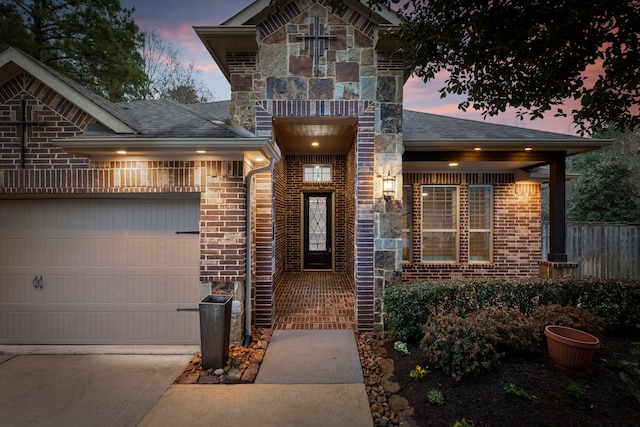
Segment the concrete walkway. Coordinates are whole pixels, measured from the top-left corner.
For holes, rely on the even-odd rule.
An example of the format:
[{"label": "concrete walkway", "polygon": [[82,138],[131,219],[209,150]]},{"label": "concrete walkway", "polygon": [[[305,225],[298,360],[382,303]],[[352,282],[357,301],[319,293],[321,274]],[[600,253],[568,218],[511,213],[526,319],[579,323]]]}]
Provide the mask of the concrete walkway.
[{"label": "concrete walkway", "polygon": [[255,383],[243,385],[173,385],[141,421],[140,426],[239,426],[294,426],[315,427],[338,426],[371,427],[373,423],[363,379],[354,331],[350,330],[275,330]]}]

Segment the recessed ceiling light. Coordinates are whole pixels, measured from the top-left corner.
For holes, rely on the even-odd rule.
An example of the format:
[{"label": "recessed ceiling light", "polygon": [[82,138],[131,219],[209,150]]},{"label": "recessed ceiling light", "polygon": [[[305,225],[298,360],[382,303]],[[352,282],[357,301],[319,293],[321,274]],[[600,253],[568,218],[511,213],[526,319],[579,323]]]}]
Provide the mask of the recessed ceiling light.
[{"label": "recessed ceiling light", "polygon": [[253,160],[256,162],[263,162],[264,160],[264,158],[262,157],[257,157]]},{"label": "recessed ceiling light", "polygon": [[480,151],[483,149],[480,147],[476,147],[475,146],[474,151]]},{"label": "recessed ceiling light", "polygon": [[207,152],[204,150],[197,150],[196,152],[199,154],[203,154]]},{"label": "recessed ceiling light", "polygon": [[451,167],[455,167],[459,165],[457,162],[450,162],[449,165]]},{"label": "recessed ceiling light", "polygon": [[127,154],[127,151],[123,150],[117,150],[116,153],[122,155]]},{"label": "recessed ceiling light", "polygon": [[315,141],[311,143],[311,146],[315,147],[319,146],[319,142]]},{"label": "recessed ceiling light", "polygon": [[525,147],[525,151],[531,151],[534,149],[531,147]]}]

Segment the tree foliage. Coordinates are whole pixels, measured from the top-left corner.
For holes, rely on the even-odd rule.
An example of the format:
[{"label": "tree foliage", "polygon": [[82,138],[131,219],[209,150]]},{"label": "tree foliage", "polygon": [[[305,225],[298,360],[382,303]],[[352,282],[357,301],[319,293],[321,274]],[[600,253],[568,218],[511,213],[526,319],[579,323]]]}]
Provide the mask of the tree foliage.
[{"label": "tree foliage", "polygon": [[168,98],[184,104],[191,104],[209,101],[214,96],[200,77],[200,71],[192,61],[187,65],[183,65],[178,51],[173,44],[163,39],[154,31],[143,31],[143,41],[140,51],[143,61],[143,69],[148,78],[141,92],[141,98],[148,99]]},{"label": "tree foliage", "polygon": [[621,162],[609,161],[598,163],[582,175],[575,184],[567,201],[567,216],[570,220],[579,221],[627,223],[640,221],[640,214],[639,195],[632,181],[632,172],[627,165]]},{"label": "tree foliage", "polygon": [[141,57],[137,50],[141,41],[139,31],[132,17],[133,9],[122,8],[119,0],[3,0],[0,4],[0,51],[12,46],[21,50],[64,74],[98,94],[113,101],[119,101],[139,98],[139,90],[146,78],[141,65]]},{"label": "tree foliage", "polygon": [[613,144],[600,150],[573,157],[568,164],[569,172],[579,173],[581,177],[568,185],[567,204],[567,215],[570,220],[581,221],[610,222],[640,222],[640,133],[634,133],[614,131],[608,131],[597,136],[615,140]]},{"label": "tree foliage", "polygon": [[[442,97],[451,94],[465,95],[467,100],[459,104],[459,108],[480,110],[484,115],[496,115],[511,107],[517,108],[520,117],[541,118],[547,111],[563,117],[571,113],[580,133],[594,133],[609,127],[632,131],[640,125],[640,0],[367,0],[373,11],[384,7],[395,8],[402,15],[402,25],[399,31],[402,53],[407,62],[407,70],[427,82],[441,74],[448,76],[440,92]],[[570,112],[564,111],[561,106],[571,99],[578,106]],[[598,75],[587,76],[592,69],[599,70]],[[341,2],[330,0],[331,5]]]}]

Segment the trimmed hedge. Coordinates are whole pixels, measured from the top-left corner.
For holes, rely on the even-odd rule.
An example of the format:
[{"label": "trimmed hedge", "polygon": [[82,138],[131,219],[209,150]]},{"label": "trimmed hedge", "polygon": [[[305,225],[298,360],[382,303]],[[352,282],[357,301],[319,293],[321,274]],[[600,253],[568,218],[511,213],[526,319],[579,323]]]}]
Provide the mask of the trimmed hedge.
[{"label": "trimmed hedge", "polygon": [[557,304],[563,306],[581,307],[603,318],[609,330],[634,327],[640,323],[640,281],[626,280],[608,280],[595,278],[547,280],[533,278],[524,280],[478,279],[458,281],[434,281],[396,285],[385,290],[385,326],[398,340],[417,342],[424,334],[423,327],[429,317],[439,315],[449,315],[465,316],[482,308],[494,307],[519,310],[523,314],[531,316],[539,305]]}]

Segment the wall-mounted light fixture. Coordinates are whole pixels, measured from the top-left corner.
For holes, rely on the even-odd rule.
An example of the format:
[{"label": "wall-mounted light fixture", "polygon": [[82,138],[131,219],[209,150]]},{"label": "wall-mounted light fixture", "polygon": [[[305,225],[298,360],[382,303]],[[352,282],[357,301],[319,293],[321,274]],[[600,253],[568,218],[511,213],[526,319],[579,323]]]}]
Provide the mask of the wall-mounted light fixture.
[{"label": "wall-mounted light fixture", "polygon": [[392,176],[389,169],[387,176],[383,177],[382,181],[383,185],[383,194],[385,199],[390,200],[395,198],[395,192],[396,194],[395,185],[396,177]]}]

